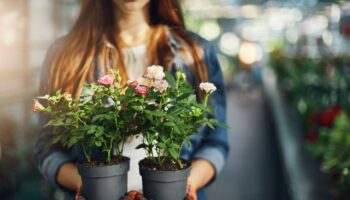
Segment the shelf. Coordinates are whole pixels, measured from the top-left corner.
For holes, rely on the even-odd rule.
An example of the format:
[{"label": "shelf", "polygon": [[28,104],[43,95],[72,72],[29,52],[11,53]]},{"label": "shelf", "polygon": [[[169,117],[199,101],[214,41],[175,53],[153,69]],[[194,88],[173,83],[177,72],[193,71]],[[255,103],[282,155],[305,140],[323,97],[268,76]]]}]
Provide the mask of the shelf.
[{"label": "shelf", "polygon": [[263,81],[264,89],[272,110],[276,126],[277,138],[282,157],[282,162],[291,198],[295,200],[327,200],[331,199],[331,193],[329,184],[330,182],[329,177],[321,172],[319,164],[308,152],[305,147],[305,134],[303,134],[302,128],[295,112],[291,108],[288,103],[288,101],[281,93],[276,82],[276,75],[268,68],[264,68]]}]

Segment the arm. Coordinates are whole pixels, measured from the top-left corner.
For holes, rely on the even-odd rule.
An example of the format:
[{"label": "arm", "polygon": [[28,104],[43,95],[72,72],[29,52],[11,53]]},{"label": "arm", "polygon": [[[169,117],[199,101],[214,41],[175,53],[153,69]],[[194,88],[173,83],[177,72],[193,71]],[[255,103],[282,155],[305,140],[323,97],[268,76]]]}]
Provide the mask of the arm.
[{"label": "arm", "polygon": [[202,188],[212,180],[212,179],[215,175],[215,169],[213,165],[208,161],[204,159],[200,159],[198,160],[194,160],[192,163],[192,168],[191,173],[189,178],[191,187],[193,187],[193,190],[196,190]]},{"label": "arm", "polygon": [[[213,130],[208,127],[201,128],[200,135],[199,134],[200,139],[197,143],[192,155],[192,170],[190,176],[190,181],[193,188],[199,189],[204,187],[213,181],[220,173],[224,165],[229,150],[229,146],[227,136],[227,129],[221,127],[217,127]],[[224,84],[222,72],[214,50],[211,46],[207,45],[206,44],[204,57],[208,68],[209,81],[216,85],[218,89],[217,91],[213,93],[209,100],[209,104],[213,105],[215,109],[215,113],[212,117],[221,122],[226,123],[226,89]]]},{"label": "arm", "polygon": [[[50,117],[43,113],[39,113],[39,127],[43,127],[39,132],[39,135],[35,147],[34,152],[40,173],[55,186],[62,186],[65,188],[76,191],[77,187],[81,186],[81,180],[76,168],[76,166],[72,163],[72,159],[69,155],[66,149],[59,145],[53,145],[47,152],[45,149],[45,145],[50,141],[52,137],[54,132],[52,127],[44,127],[44,126],[48,121]],[[58,47],[60,40],[51,45],[47,53],[42,69],[40,79],[40,95],[44,95],[47,90],[47,87],[49,79],[50,68]]]},{"label": "arm", "polygon": [[82,185],[82,181],[77,169],[76,165],[72,163],[64,163],[59,169],[57,176],[57,182],[62,186],[70,190],[74,191],[78,191]]}]

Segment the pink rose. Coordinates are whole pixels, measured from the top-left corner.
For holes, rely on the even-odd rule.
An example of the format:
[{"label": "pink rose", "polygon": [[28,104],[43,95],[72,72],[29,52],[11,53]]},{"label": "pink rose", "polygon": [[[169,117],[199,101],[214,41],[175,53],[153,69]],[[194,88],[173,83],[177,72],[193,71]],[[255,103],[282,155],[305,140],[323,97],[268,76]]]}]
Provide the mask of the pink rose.
[{"label": "pink rose", "polygon": [[34,103],[32,107],[32,111],[34,112],[37,112],[42,110],[46,108],[36,99],[35,98]]},{"label": "pink rose", "polygon": [[98,80],[98,83],[102,85],[107,86],[113,85],[115,78],[116,77],[112,74],[108,74],[102,77]]},{"label": "pink rose", "polygon": [[139,84],[139,82],[137,81],[128,81],[128,85],[131,87],[136,88]]},{"label": "pink rose", "polygon": [[144,95],[148,94],[149,90],[149,88],[145,86],[139,86],[135,88],[136,93],[139,94]]},{"label": "pink rose", "polygon": [[152,86],[157,90],[155,91],[160,91],[158,92],[162,93],[167,89],[169,85],[167,81],[165,80],[158,80],[154,81],[154,82]]}]

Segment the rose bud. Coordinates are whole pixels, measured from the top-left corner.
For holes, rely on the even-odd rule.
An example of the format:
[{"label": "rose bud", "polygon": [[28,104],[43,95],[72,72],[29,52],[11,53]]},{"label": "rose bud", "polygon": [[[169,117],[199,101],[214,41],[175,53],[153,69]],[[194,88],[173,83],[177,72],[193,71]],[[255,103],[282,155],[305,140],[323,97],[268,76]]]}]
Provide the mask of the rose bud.
[{"label": "rose bud", "polygon": [[181,82],[184,82],[186,80],[186,76],[185,73],[178,71],[177,71],[175,75],[177,79]]},{"label": "rose bud", "polygon": [[108,74],[102,77],[98,80],[98,83],[102,85],[107,86],[113,85],[115,78],[116,77],[112,74]]},{"label": "rose bud", "polygon": [[45,109],[45,107],[36,99],[35,98],[34,103],[32,107],[32,111],[35,112],[41,111]]},{"label": "rose bud", "polygon": [[136,93],[139,94],[144,95],[148,94],[149,90],[149,88],[145,86],[137,86],[139,87],[135,88]]},{"label": "rose bud", "polygon": [[206,93],[210,94],[211,93],[215,91],[216,91],[217,88],[216,87],[214,84],[207,82],[202,82],[199,86],[200,89]]}]

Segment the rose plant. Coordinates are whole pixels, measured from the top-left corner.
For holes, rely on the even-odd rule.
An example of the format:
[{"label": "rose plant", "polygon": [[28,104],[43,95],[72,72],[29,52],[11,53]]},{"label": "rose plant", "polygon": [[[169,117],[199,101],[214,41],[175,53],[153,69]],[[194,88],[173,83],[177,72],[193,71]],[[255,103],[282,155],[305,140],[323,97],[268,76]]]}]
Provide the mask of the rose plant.
[{"label": "rose plant", "polygon": [[[130,80],[125,84],[121,85],[121,79],[118,72],[112,71],[100,78],[97,82],[83,85],[86,92],[75,99],[69,94],[59,91],[53,96],[46,95],[37,98],[33,106],[33,111],[43,112],[49,115],[50,121],[45,125],[54,127],[55,133],[47,148],[59,142],[65,147],[69,148],[75,145],[81,145],[83,150],[86,162],[90,163],[101,161],[107,165],[112,164],[113,149],[116,153],[115,158],[121,163],[124,143],[130,135],[141,136],[143,141],[137,148],[145,149],[147,158],[140,162],[140,167],[146,167],[158,170],[169,171],[185,170],[184,177],[180,186],[179,198],[174,196],[176,200],[184,197],[187,176],[189,176],[190,164],[180,159],[180,154],[184,143],[190,145],[189,137],[198,133],[199,127],[208,126],[214,129],[217,126],[228,127],[209,116],[214,114],[214,108],[208,105],[208,98],[217,88],[211,83],[200,83],[199,88],[202,92],[202,101],[198,102],[199,97],[189,83],[186,82],[186,75],[182,72],[176,72],[175,76],[164,72],[161,66],[152,65],[148,68],[142,80]],[[147,193],[147,188],[143,187],[146,197],[154,199],[165,199],[163,196],[154,198]],[[92,156],[92,152],[97,148],[102,155]],[[39,101],[46,100],[46,106],[41,105]],[[148,183],[148,187],[157,188],[157,186]],[[101,196],[94,199],[101,199]]]},{"label": "rose plant", "polygon": [[[79,98],[72,98],[71,94],[63,93],[59,90],[56,94],[51,96],[47,95],[39,97],[35,100],[33,107],[33,111],[37,111],[45,113],[49,115],[50,121],[44,126],[53,126],[55,130],[55,134],[51,141],[47,146],[47,148],[57,143],[61,143],[65,147],[69,148],[78,144],[82,146],[85,158],[88,163],[92,162],[91,153],[94,149],[99,148],[102,150],[106,163],[110,163],[112,158],[112,149],[116,148],[116,158],[121,159],[123,151],[123,144],[128,135],[125,129],[126,122],[123,117],[123,109],[119,99],[122,94],[122,90],[127,86],[117,87],[120,81],[119,73],[111,70],[108,74],[102,77],[95,83],[84,85],[86,93],[82,94]],[[46,100],[46,107],[40,104],[38,100]]]},{"label": "rose plant", "polygon": [[153,199],[184,199],[185,195],[187,178],[190,171],[190,164],[179,157],[184,144],[190,145],[189,137],[198,133],[199,128],[203,126],[208,126],[214,129],[217,126],[227,126],[210,117],[214,112],[213,106],[208,106],[208,98],[217,88],[211,83],[204,83],[200,84],[199,88],[203,93],[203,98],[201,103],[197,102],[197,97],[195,91],[190,84],[186,82],[186,75],[182,72],[176,72],[175,77],[168,73],[164,73],[162,66],[152,66],[148,68],[143,80],[139,82],[131,81],[132,86],[127,89],[125,93],[127,99],[129,99],[128,107],[135,111],[134,120],[134,125],[137,129],[136,133],[141,133],[143,142],[137,147],[145,150],[147,157],[139,162],[141,176],[143,177],[143,191],[146,198]]},{"label": "rose plant", "polygon": [[[53,95],[46,95],[37,98],[33,106],[33,111],[43,112],[48,115],[50,119],[46,125],[54,128],[54,135],[46,147],[49,148],[58,143],[69,149],[73,146],[81,146],[85,159],[77,163],[78,171],[82,178],[83,185],[82,192],[87,199],[98,199],[111,200],[118,199],[126,193],[127,189],[127,173],[129,169],[129,158],[123,157],[123,144],[129,136],[130,118],[125,106],[124,102],[121,102],[123,91],[128,85],[120,86],[121,79],[118,72],[111,70],[108,74],[102,77],[95,83],[85,84],[84,87],[85,92],[75,99],[69,94],[58,91]],[[39,101],[45,101],[46,106],[42,105]]]},{"label": "rose plant", "polygon": [[190,145],[188,140],[190,136],[198,133],[198,128],[207,125],[212,128],[217,125],[226,126],[216,120],[208,118],[214,111],[212,107],[207,105],[208,98],[217,88],[211,83],[201,83],[199,87],[203,91],[204,95],[202,103],[198,103],[194,90],[188,82],[187,84],[185,74],[181,72],[176,72],[175,77],[163,71],[163,66],[155,66],[148,67],[142,83],[135,81],[129,81],[131,86],[126,90],[125,97],[130,100],[128,105],[134,112],[135,126],[138,127],[138,133],[141,133],[143,137],[143,143],[136,147],[145,149],[149,160],[155,163],[160,170],[163,166],[165,160],[167,160],[177,165],[176,168],[180,169],[184,167],[184,162],[180,160],[180,155],[183,144],[186,142]]}]

